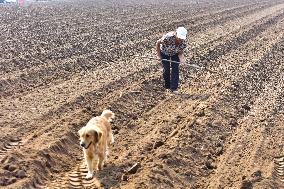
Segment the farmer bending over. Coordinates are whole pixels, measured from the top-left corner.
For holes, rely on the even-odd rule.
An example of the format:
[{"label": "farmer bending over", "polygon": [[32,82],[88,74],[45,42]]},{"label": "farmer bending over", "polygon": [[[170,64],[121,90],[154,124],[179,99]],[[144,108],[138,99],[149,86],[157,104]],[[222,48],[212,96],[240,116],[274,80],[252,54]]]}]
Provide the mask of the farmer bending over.
[{"label": "farmer bending over", "polygon": [[[185,61],[184,57],[183,52],[186,47],[185,38],[186,40],[187,30],[183,27],[179,27],[174,31],[170,32],[164,35],[162,38],[157,41],[156,46],[157,53],[158,59],[165,59],[179,62],[184,63]],[[177,90],[179,82],[179,63],[175,63],[167,61],[162,60],[163,68],[163,76],[165,83],[165,88],[171,90],[173,93],[178,94],[178,90]]]}]

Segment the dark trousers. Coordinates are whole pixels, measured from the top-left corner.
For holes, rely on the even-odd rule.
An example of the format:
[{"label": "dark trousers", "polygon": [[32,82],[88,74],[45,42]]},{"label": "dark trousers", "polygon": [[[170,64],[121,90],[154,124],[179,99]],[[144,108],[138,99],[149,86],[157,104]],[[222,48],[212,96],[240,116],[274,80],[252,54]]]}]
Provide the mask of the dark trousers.
[{"label": "dark trousers", "polygon": [[[179,63],[174,63],[166,61],[162,61],[163,67],[163,76],[165,83],[165,87],[166,89],[177,90],[179,81]],[[162,59],[165,59],[180,62],[178,55],[179,54],[177,54],[173,56],[168,56],[162,53],[161,52]]]}]

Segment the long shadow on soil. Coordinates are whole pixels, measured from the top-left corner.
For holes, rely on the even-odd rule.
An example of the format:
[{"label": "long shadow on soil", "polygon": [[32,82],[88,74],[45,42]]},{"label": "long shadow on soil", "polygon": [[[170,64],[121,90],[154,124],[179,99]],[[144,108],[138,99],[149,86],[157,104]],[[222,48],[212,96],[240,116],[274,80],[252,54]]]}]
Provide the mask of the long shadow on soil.
[{"label": "long shadow on soil", "polygon": [[110,164],[106,164],[106,168],[105,166],[96,176],[101,183],[104,188],[106,189],[114,187],[119,185],[121,177],[124,171],[125,168],[126,170],[126,165],[120,165]]}]

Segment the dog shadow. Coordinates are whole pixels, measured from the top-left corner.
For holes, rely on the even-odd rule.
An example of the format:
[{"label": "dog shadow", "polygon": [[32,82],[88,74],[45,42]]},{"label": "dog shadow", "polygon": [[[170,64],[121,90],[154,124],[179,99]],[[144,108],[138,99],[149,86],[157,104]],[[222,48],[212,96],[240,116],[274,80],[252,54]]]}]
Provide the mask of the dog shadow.
[{"label": "dog shadow", "polygon": [[101,187],[106,189],[117,186],[121,183],[121,178],[123,174],[125,169],[126,169],[126,166],[120,165],[116,165],[113,163],[109,164],[106,164],[106,166],[104,166],[102,170],[98,171],[95,175],[95,176],[100,182]]}]

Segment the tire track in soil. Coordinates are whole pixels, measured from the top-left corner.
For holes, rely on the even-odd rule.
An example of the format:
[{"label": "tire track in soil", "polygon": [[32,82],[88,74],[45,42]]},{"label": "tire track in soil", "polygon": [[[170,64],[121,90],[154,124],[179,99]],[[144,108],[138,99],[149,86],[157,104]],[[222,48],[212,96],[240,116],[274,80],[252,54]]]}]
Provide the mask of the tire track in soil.
[{"label": "tire track in soil", "polygon": [[19,139],[14,138],[16,139],[12,139],[8,142],[3,144],[5,145],[0,149],[0,162],[3,163],[4,163],[6,159],[5,156],[6,154],[16,148],[21,146],[22,145],[22,141],[23,140]]},{"label": "tire track in soil", "polygon": [[275,180],[279,179],[283,184],[284,186],[284,156],[280,157],[274,158],[274,166],[273,177]]},{"label": "tire track in soil", "polygon": [[73,171],[69,172],[69,173],[58,180],[51,183],[48,187],[44,187],[44,188],[49,189],[53,189],[70,188],[74,189],[79,188],[77,189],[84,188],[103,188],[101,185],[100,181],[95,177],[89,180],[86,180],[85,178],[88,172],[86,167],[84,164],[84,162],[81,162]]},{"label": "tire track in soil", "polygon": [[[284,132],[282,124],[283,116],[283,108],[284,100],[283,102],[284,92],[283,94],[284,85],[283,80],[279,80],[279,78],[283,78],[283,66],[282,66],[284,42],[284,38],[282,36],[281,42],[277,45],[274,48],[271,52],[270,56],[266,58],[266,63],[273,64],[273,61],[277,63],[279,68],[272,75],[270,79],[271,83],[267,85],[267,89],[263,95],[263,99],[258,99],[259,102],[257,104],[262,107],[272,103],[269,107],[258,113],[259,118],[261,127],[261,132],[262,139],[259,144],[254,150],[252,157],[251,157],[253,165],[251,166],[254,168],[250,177],[246,178],[246,180],[241,184],[251,183],[254,187],[258,189],[265,188],[284,188],[283,171],[281,178],[281,157],[283,157],[284,150],[283,145],[284,140],[283,135]],[[252,133],[256,132],[257,126],[255,126],[252,130],[247,133]],[[278,172],[280,175],[277,175]],[[280,172],[276,171],[279,170]]]}]

